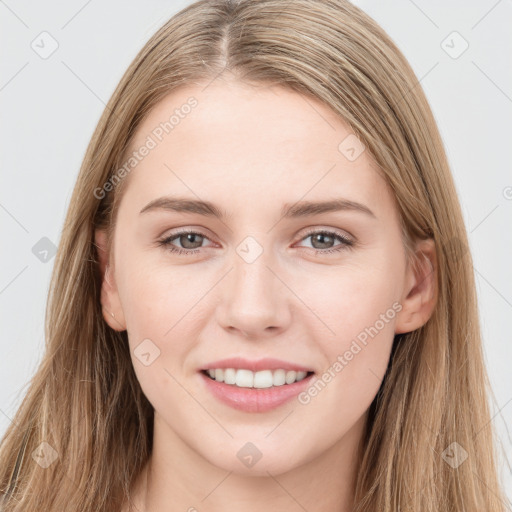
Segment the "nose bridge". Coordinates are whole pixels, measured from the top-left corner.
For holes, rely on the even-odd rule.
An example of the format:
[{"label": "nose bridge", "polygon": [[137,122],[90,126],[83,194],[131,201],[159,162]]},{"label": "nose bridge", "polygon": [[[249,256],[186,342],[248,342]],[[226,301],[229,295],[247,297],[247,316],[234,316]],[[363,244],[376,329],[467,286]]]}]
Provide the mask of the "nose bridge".
[{"label": "nose bridge", "polygon": [[218,313],[218,321],[224,328],[240,330],[247,335],[260,335],[269,330],[275,331],[283,328],[289,318],[289,311],[286,294],[283,290],[284,286],[275,275],[275,259],[270,248],[263,248],[263,242],[258,241],[255,237],[246,237],[235,249],[231,263],[232,271],[228,273],[226,285],[222,291],[221,304]]}]

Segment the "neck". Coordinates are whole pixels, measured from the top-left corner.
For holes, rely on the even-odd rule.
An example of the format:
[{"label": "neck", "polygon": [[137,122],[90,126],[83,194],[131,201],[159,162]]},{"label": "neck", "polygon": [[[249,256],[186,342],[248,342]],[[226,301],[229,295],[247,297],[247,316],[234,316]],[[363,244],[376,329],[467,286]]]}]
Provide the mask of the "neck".
[{"label": "neck", "polygon": [[200,512],[206,510],[210,512],[254,512],[270,508],[284,512],[301,510],[329,512],[352,512],[355,480],[357,471],[359,447],[366,419],[366,414],[333,446],[328,446],[319,456],[285,472],[273,474],[267,470],[263,476],[255,476],[220,468],[212,464],[189,446],[155,414],[154,437],[152,455],[138,479],[133,491],[135,510],[142,512]]}]

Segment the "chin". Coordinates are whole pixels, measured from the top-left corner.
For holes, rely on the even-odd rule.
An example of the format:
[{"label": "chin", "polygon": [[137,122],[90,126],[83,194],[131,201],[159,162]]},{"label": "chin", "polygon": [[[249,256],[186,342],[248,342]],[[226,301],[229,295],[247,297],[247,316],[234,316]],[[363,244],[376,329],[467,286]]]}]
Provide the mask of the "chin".
[{"label": "chin", "polygon": [[281,438],[277,437],[271,441],[267,439],[250,441],[251,436],[245,436],[241,438],[235,438],[223,445],[216,444],[217,448],[214,454],[206,453],[203,456],[216,466],[230,472],[241,475],[263,476],[276,475],[288,472],[303,464],[306,454],[301,454],[297,451],[303,445],[295,446],[291,444],[286,445]]}]

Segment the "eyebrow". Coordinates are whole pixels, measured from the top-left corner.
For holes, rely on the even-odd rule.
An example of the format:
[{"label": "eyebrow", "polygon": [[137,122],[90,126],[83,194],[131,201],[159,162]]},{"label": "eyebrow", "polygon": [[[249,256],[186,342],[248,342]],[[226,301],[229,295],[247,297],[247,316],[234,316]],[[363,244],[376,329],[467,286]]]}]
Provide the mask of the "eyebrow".
[{"label": "eyebrow", "polygon": [[[326,213],[341,211],[357,211],[376,218],[376,215],[365,205],[357,202],[345,199],[337,199],[325,201],[301,201],[291,204],[286,202],[281,211],[281,218],[297,218],[308,217]],[[141,214],[157,210],[163,210],[172,211],[180,213],[193,213],[201,215],[223,219],[230,217],[226,211],[221,209],[214,204],[208,201],[198,200],[176,197],[165,196],[156,199],[147,204],[140,212]]]}]

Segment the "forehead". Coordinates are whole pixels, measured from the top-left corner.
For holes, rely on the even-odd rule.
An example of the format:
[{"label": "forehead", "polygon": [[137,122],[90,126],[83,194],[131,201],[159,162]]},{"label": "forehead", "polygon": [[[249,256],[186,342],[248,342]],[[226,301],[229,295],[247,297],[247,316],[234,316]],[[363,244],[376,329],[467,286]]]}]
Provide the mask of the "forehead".
[{"label": "forehead", "polygon": [[[193,85],[179,88],[168,95],[156,105],[138,128],[130,148],[130,152],[145,153],[130,173],[126,195],[140,204],[167,193],[189,194],[216,202],[237,204],[233,194],[240,199],[240,206],[260,206],[271,201],[329,198],[350,195],[350,199],[369,203],[384,202],[389,191],[372,158],[356,138],[349,125],[321,102],[280,86],[252,85],[217,80],[206,87]],[[149,151],[140,151],[144,146],[150,147]]]}]

